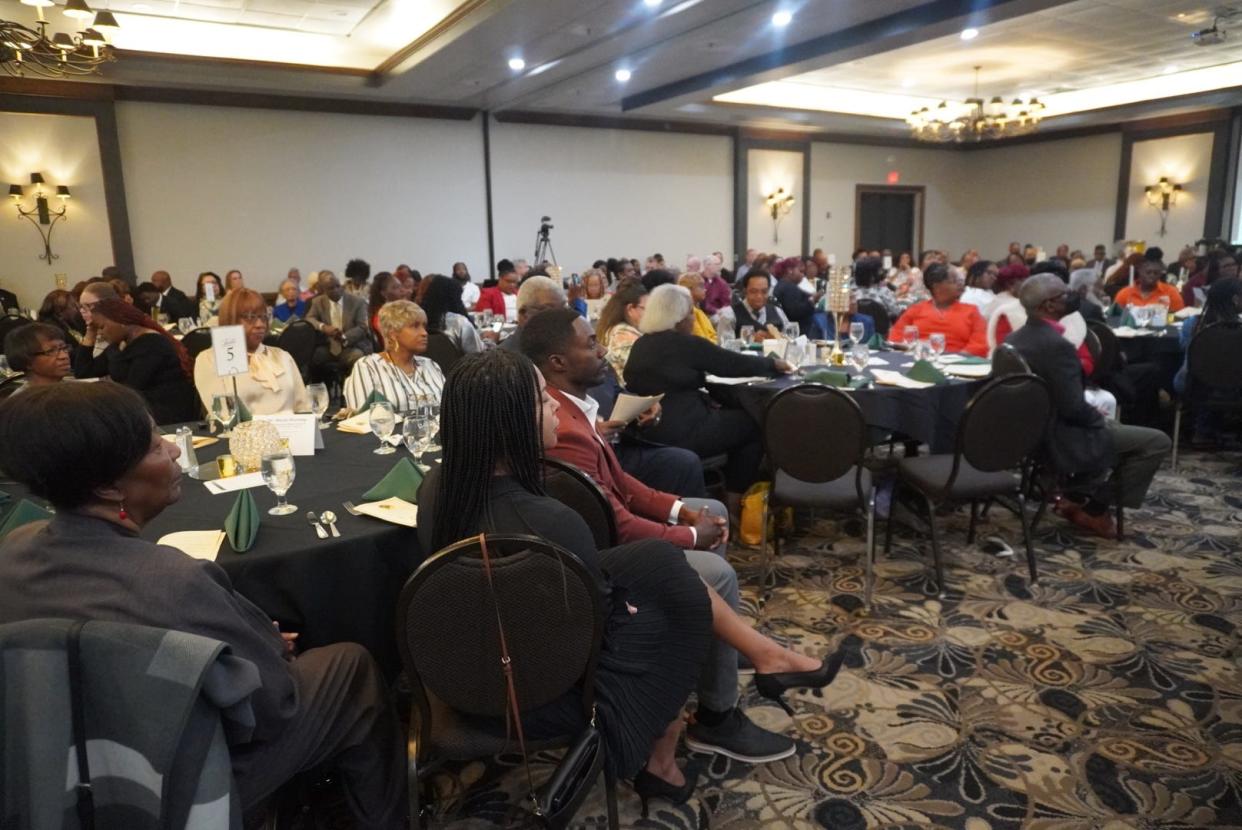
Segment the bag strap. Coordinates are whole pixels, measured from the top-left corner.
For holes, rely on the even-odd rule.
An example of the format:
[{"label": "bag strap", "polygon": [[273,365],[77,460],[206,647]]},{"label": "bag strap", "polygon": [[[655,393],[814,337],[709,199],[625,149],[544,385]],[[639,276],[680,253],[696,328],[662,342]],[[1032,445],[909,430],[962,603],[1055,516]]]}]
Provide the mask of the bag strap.
[{"label": "bag strap", "polygon": [[80,636],[86,620],[80,620],[73,623],[68,630],[66,647],[71,701],[72,730],[75,749],[78,777],[76,807],[81,830],[94,830],[94,807],[85,728],[84,698],[80,651]]}]

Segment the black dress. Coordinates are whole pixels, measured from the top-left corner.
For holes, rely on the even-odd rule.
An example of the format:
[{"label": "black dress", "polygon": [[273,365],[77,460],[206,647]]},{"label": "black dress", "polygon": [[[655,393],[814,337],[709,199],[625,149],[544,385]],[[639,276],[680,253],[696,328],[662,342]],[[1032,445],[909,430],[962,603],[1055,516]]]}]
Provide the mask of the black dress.
[{"label": "black dress", "polygon": [[135,336],[122,351],[116,343],[108,347],[101,357],[106,357],[109,377],[114,381],[128,386],[141,394],[147,402],[156,423],[161,425],[196,420],[199,416],[199,402],[194,386],[183,370],[176,349],[163,335],[154,334]]},{"label": "black dress", "polygon": [[[511,477],[496,477],[493,481],[485,514],[471,532],[530,534],[554,543],[576,554],[598,578],[608,616],[595,681],[596,712],[608,749],[607,760],[614,773],[625,778],[636,774],[649,757],[652,745],[678,715],[697,682],[713,637],[710,602],[704,585],[678,548],[660,540],[648,540],[597,551],[591,532],[578,514],[550,497],[531,494]],[[529,738],[538,739],[576,733],[583,726],[580,696],[576,692],[523,714],[523,729]],[[429,472],[419,490],[419,538],[424,550],[432,551],[431,518],[434,514],[440,467]],[[503,733],[503,722],[495,725]]]}]

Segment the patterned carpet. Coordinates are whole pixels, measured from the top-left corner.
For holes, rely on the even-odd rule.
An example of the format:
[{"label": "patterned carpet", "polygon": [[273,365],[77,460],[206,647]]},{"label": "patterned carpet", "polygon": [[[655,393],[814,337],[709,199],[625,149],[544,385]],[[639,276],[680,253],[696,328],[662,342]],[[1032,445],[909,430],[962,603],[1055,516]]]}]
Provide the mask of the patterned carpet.
[{"label": "patterned carpet", "polygon": [[[1034,588],[1028,585],[1017,519],[995,508],[980,535],[998,534],[1020,553],[1001,557],[965,547],[966,511],[943,517],[948,596],[936,599],[919,539],[899,532],[891,556],[880,556],[875,606],[863,615],[859,525],[820,520],[781,557],[766,625],[771,632],[807,653],[822,654],[850,631],[866,640],[861,654],[827,690],[792,694],[795,718],[758,697],[744,679],[743,704],[753,720],[797,738],[800,752],[784,762],[752,767],[722,758],[688,755],[702,773],[695,798],[682,808],[655,801],[645,822],[630,786],[619,785],[622,825],[661,828],[1031,828],[1038,830],[1240,827],[1242,818],[1242,525],[1242,454],[1190,454],[1177,475],[1162,470],[1145,510],[1129,512],[1124,543],[1080,537],[1055,515],[1045,520],[1037,536],[1041,579]],[[516,756],[489,765],[473,764],[438,777],[440,826],[471,827],[505,825],[505,806],[519,797]],[[750,615],[756,615],[757,551],[734,551]],[[579,814],[579,828],[606,827],[601,786]],[[539,757],[537,775],[551,771],[547,758]]]}]

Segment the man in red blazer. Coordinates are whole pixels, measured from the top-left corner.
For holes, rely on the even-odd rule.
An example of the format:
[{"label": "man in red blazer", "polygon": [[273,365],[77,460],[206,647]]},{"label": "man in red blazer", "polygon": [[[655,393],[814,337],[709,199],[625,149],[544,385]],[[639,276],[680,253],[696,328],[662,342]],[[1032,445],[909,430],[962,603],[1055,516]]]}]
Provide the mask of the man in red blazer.
[{"label": "man in red blazer", "polygon": [[[703,579],[736,611],[739,603],[738,575],[724,557],[727,538],[727,514],[724,505],[714,500],[681,498],[649,488],[623,470],[609,443],[602,439],[595,428],[598,405],[586,391],[604,380],[604,353],[589,323],[572,309],[556,309],[540,313],[526,322],[520,348],[543,373],[549,394],[559,403],[556,447],[548,454],[571,464],[592,478],[608,497],[616,517],[619,543],[654,538],[670,541],[686,550],[687,560]],[[791,739],[758,727],[738,709],[737,650],[716,638],[696,690],[699,704],[695,720],[686,733],[687,745],[696,751],[715,752],[753,764],[791,756],[795,748]]]},{"label": "man in red blazer", "polygon": [[517,323],[517,293],[519,285],[519,277],[510,264],[507,271],[503,270],[498,274],[497,286],[482,289],[479,299],[475,307],[476,311],[490,310],[498,317],[509,323]]}]

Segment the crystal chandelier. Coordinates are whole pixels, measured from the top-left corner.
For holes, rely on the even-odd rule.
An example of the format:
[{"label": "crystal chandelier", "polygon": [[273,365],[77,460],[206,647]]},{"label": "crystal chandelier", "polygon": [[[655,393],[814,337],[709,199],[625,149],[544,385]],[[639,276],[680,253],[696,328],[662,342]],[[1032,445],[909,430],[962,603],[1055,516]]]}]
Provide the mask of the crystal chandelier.
[{"label": "crystal chandelier", "polygon": [[55,5],[54,0],[20,0],[23,4],[35,7],[38,17],[34,28],[12,21],[0,19],[0,70],[11,76],[31,76],[51,78],[97,74],[101,64],[114,60],[113,50],[102,32],[119,28],[114,15],[108,11],[95,12],[82,0],[68,0],[62,14],[86,28],[76,33],[57,32],[49,35],[49,23],[42,10]]},{"label": "crystal chandelier", "polygon": [[986,102],[979,95],[979,78],[980,66],[975,66],[975,95],[961,103],[942,101],[933,109],[925,107],[910,114],[906,119],[916,139],[932,142],[966,142],[1017,136],[1033,132],[1040,122],[1045,105],[1033,96],[1027,101],[1017,97],[1007,105],[999,95]]}]

